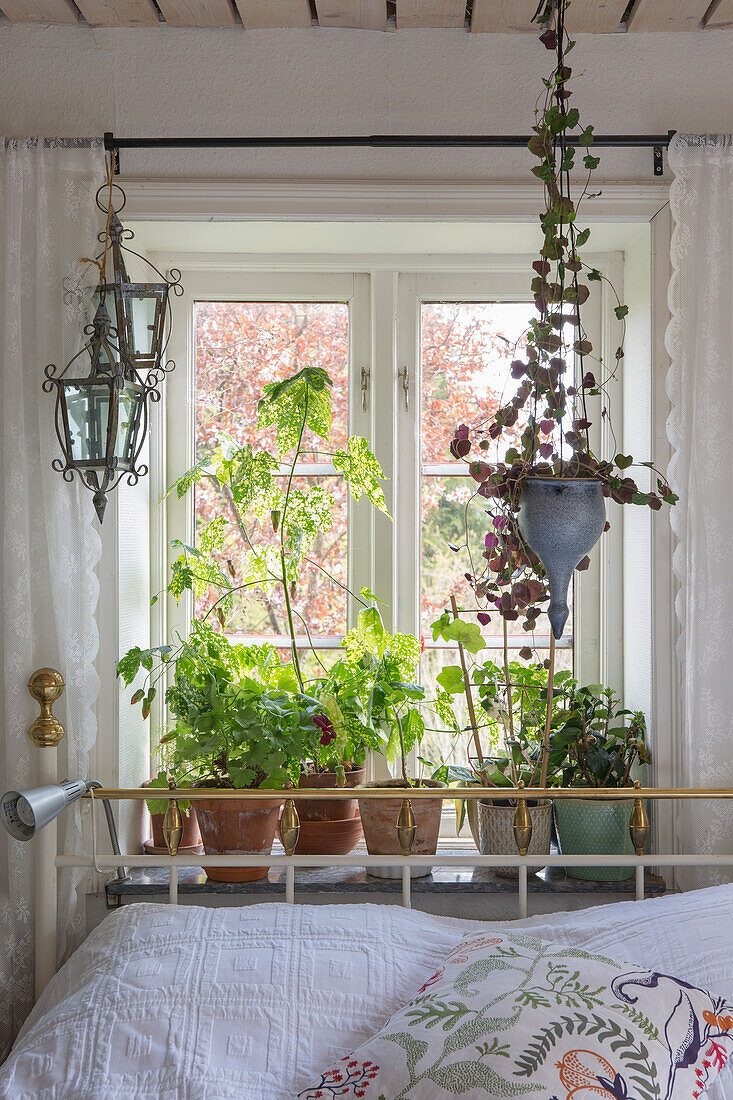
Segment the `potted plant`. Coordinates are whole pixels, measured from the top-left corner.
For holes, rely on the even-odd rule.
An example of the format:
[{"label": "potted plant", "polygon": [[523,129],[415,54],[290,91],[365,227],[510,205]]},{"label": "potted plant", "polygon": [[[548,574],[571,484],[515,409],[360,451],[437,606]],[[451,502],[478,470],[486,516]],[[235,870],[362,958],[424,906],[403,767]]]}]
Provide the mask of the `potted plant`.
[{"label": "potted plant", "polygon": [[[120,663],[120,673],[129,684],[143,667],[152,673],[170,666],[174,677],[165,698],[176,724],[162,740],[170,753],[172,771],[180,785],[238,789],[265,789],[279,792],[299,778],[301,760],[313,752],[313,742],[322,732],[314,719],[322,712],[319,702],[298,691],[290,664],[283,664],[273,647],[234,645],[207,623],[194,621],[189,637],[173,652],[131,650]],[[195,810],[206,855],[236,852],[268,855],[272,847],[282,796],[264,801],[226,800],[196,800]],[[249,868],[207,868],[208,877],[217,881],[246,881],[266,877],[268,866]]]},{"label": "potted plant", "polygon": [[[543,752],[547,724],[551,730],[561,719],[559,691],[548,694],[548,671],[540,664],[528,666],[508,659],[508,648],[505,637],[503,665],[498,665],[490,659],[478,660],[477,656],[485,647],[479,626],[461,619],[454,599],[452,616],[446,612],[432,625],[434,638],[457,642],[460,664],[445,666],[438,675],[438,683],[450,698],[465,697],[469,723],[468,769],[445,765],[434,774],[469,785],[497,787],[498,798],[470,800],[460,810],[459,829],[465,811],[475,842],[482,854],[513,853],[516,849],[513,827],[517,800],[501,798],[501,788],[517,788],[522,782],[530,794],[526,802],[532,813],[533,830],[528,852],[533,855],[549,854],[552,828],[552,802],[548,799],[531,799],[532,787],[545,787],[554,781],[557,770]],[[503,877],[517,877],[516,864],[494,869]],[[569,677],[569,673],[559,673],[555,683],[561,684]]]},{"label": "potted plant", "polygon": [[[372,731],[371,747],[384,755],[389,766],[399,762],[399,776],[363,784],[362,790],[372,787],[393,787],[408,794],[415,787],[445,787],[445,782],[426,778],[411,779],[408,775],[408,755],[421,741],[425,726],[421,708],[425,698],[425,691],[415,680],[420,658],[420,642],[410,634],[386,632],[378,607],[360,610],[355,627],[347,635],[344,642],[346,651],[345,664],[353,670],[353,682],[360,696],[366,717],[367,729]],[[393,800],[360,798],[358,802],[367,849],[371,855],[401,855],[397,823],[403,798]],[[443,800],[416,799],[412,804],[416,826],[412,854],[434,854],[437,848]],[[369,868],[369,874],[390,878],[400,876],[399,868]],[[430,874],[430,867],[415,867],[410,870],[413,878]]]},{"label": "potted plant", "polygon": [[[581,257],[591,231],[578,225],[579,212],[599,160],[593,153],[593,126],[581,125],[579,109],[570,106],[572,72],[566,56],[573,45],[565,26],[566,0],[546,0],[535,17],[542,25],[541,42],[553,55],[553,66],[538,102],[529,150],[537,162],[531,172],[543,185],[544,200],[539,219],[544,241],[533,269],[531,287],[536,313],[518,346],[510,369],[517,388],[493,415],[471,426],[459,425],[450,444],[452,456],[465,462],[476,487],[472,500],[479,500],[488,515],[484,545],[472,555],[466,575],[487,623],[496,612],[507,622],[522,618],[525,631],[532,632],[545,605],[551,624],[548,688],[551,695],[555,668],[555,640],[561,636],[568,613],[567,590],[574,569],[588,567],[588,554],[607,526],[604,499],[658,509],[678,499],[650,461],[637,464],[648,469],[649,487],[642,487],[627,474],[635,459],[621,452],[605,458],[595,454],[590,444],[593,417],[609,425],[608,390],[624,357],[623,342],[628,310],[608,283],[615,300],[614,312],[621,326],[621,340],[610,365],[596,355],[580,314],[592,284],[608,280]],[[571,174],[581,156],[587,179],[578,200],[572,199]],[[545,737],[542,751],[546,758],[550,750]]]},{"label": "potted plant", "polygon": [[[168,592],[178,600],[188,590],[205,609],[192,624],[190,638],[143,652],[136,646],[120,662],[118,671],[130,685],[142,667],[147,679],[133,696],[147,716],[160,678],[170,669],[175,681],[166,694],[167,706],[178,722],[167,738],[175,742],[175,752],[202,770],[197,782],[247,787],[283,787],[286,783],[310,785],[312,775],[323,775],[328,786],[362,765],[370,732],[352,722],[348,730],[334,724],[341,686],[332,676],[328,690],[305,671],[298,648],[296,621],[309,638],[308,622],[297,606],[303,565],[330,574],[308,556],[313,544],[333,523],[334,495],[317,482],[303,488],[295,479],[296,466],[307,457],[324,456],[339,470],[354,500],[364,496],[385,513],[382,470],[364,438],[349,437],[343,449],[327,450],[331,424],[331,380],[323,369],[306,366],[282,381],[265,385],[258,406],[258,428],[274,431],[275,447],[270,451],[224,437],[217,448],[184,474],[172,488],[181,498],[204,479],[217,487],[223,510],[200,529],[196,547],[172,540],[180,554],[172,565]],[[290,661],[283,665],[271,647],[230,647],[224,635],[237,595],[254,590],[268,598],[276,591],[284,603],[290,642]],[[343,819],[349,803],[334,800],[326,812],[335,816],[334,851],[344,851],[344,827],[353,838],[355,818]],[[196,804],[205,845],[226,813],[223,803]],[[306,809],[304,836],[298,847],[299,854],[309,850],[309,813]],[[365,589],[351,597],[367,609],[374,596]],[[315,838],[319,851],[329,850],[329,839]],[[277,815],[278,801],[273,801],[267,832]],[[243,551],[234,565],[232,547],[236,542]],[[227,837],[228,850],[238,850],[235,837]],[[350,592],[335,576],[331,581]]]},{"label": "potted plant", "polygon": [[[369,724],[365,700],[365,673],[341,657],[311,688],[324,710],[315,718],[322,733],[314,747],[313,759],[305,762],[299,778],[298,788],[357,787],[363,783],[366,775],[365,760],[367,747],[375,745],[375,738]],[[296,854],[348,854],[362,837],[362,826],[357,799],[348,800],[294,800],[301,825],[296,850]]]},{"label": "potted plant", "polygon": [[[633,805],[630,800],[597,801],[582,798],[582,789],[614,789],[631,787],[633,767],[651,762],[646,742],[646,725],[643,713],[621,709],[617,695],[609,688],[595,685],[579,688],[572,681],[567,687],[567,711],[565,720],[551,737],[551,760],[562,776],[562,786],[579,788],[578,799],[556,799],[555,818],[560,849],[563,854],[607,854],[634,855],[634,849],[628,830]],[[573,879],[620,881],[634,876],[634,867],[566,867],[566,873]]]}]

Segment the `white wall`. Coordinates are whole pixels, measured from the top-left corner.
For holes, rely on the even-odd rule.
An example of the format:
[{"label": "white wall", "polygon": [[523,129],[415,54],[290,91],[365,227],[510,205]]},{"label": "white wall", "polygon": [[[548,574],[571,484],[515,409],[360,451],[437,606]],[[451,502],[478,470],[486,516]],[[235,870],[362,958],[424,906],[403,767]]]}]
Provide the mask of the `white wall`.
[{"label": "white wall", "polygon": [[[448,31],[405,31],[393,33],[336,30],[288,31],[197,30],[167,28],[93,31],[84,27],[43,27],[0,24],[0,131],[7,135],[92,136],[111,129],[121,136],[371,133],[528,132],[540,79],[552,59],[532,35],[477,35]],[[690,33],[635,33],[581,37],[572,58],[577,70],[586,74],[573,100],[599,132],[733,131],[733,31],[702,31]],[[524,151],[452,150],[345,150],[125,152],[123,175],[144,175],[356,177],[498,179],[527,174],[530,159]],[[649,179],[651,151],[608,151],[603,154],[602,175],[609,179]]]}]

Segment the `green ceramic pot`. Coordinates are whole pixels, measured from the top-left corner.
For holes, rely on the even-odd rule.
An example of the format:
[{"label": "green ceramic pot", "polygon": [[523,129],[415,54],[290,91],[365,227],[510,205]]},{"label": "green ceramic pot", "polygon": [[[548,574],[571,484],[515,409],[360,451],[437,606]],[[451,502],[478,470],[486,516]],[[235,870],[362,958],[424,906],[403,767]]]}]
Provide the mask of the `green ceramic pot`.
[{"label": "green ceramic pot", "polygon": [[[630,799],[605,802],[580,798],[576,799],[558,799],[554,801],[555,819],[561,854],[586,854],[635,855],[629,832],[629,824],[633,803]],[[566,867],[566,873],[571,878],[596,881],[623,881],[634,876],[634,867],[604,867]]]}]

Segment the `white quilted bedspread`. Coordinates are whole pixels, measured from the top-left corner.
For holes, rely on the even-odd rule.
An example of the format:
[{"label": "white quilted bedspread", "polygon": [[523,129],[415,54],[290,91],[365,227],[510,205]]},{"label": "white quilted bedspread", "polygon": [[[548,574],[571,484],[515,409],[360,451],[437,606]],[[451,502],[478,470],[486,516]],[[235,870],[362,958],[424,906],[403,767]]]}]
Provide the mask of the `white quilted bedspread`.
[{"label": "white quilted bedspread", "polygon": [[[282,1100],[293,1097],[317,1070],[365,1041],[410,997],[468,929],[499,926],[434,917],[392,906],[364,905],[306,906],[269,903],[239,909],[139,904],[122,908],[100,925],[52,981],[26,1023],[10,1057],[0,1071],[0,1096],[5,1100],[114,1100],[119,1097],[164,1100]],[[649,966],[695,982],[714,992],[733,995],[733,885],[639,903],[631,902],[520,922],[543,938],[604,952],[612,957]],[[709,1100],[733,1100],[733,1073],[728,1066]]]}]

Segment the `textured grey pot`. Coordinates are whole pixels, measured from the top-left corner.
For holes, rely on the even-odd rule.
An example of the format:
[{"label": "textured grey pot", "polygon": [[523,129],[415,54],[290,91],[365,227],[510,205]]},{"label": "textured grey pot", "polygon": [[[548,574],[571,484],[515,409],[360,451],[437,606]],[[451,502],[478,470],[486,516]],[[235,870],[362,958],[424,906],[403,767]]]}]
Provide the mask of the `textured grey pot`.
[{"label": "textured grey pot", "polygon": [[569,613],[567,594],[573,570],[595,545],[602,533],[606,522],[605,505],[601,482],[590,479],[529,478],[523,484],[518,518],[520,531],[527,544],[540,559],[547,574],[551,597],[548,614],[555,639],[560,639]]}]

